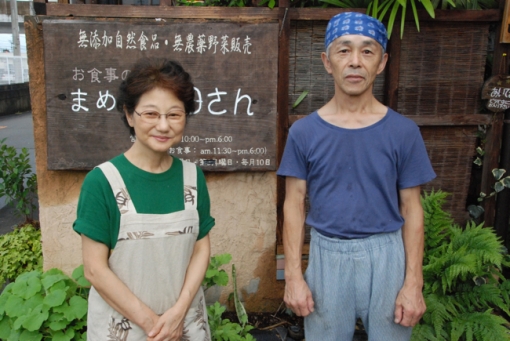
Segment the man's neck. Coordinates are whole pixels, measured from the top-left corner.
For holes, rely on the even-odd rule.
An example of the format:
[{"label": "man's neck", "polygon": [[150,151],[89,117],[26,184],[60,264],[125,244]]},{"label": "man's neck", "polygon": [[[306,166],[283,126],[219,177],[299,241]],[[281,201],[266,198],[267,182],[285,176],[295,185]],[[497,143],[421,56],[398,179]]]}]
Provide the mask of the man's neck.
[{"label": "man's neck", "polygon": [[385,106],[376,99],[370,91],[366,93],[358,96],[352,96],[337,91],[334,97],[324,106],[318,111],[320,117],[329,123],[347,129],[357,129],[369,126],[384,118],[387,112],[387,107]]}]

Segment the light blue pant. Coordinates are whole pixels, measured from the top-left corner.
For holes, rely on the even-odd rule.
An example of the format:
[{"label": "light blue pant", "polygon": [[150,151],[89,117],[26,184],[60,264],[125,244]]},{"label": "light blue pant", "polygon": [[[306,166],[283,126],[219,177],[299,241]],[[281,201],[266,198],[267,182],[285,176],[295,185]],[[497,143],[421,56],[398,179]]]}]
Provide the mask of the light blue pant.
[{"label": "light blue pant", "polygon": [[394,313],[396,297],[403,284],[405,273],[405,257],[401,231],[375,235],[367,238],[347,240],[327,237],[312,229],[311,236],[309,262],[305,275],[305,279],[311,290],[315,305],[315,311],[305,318],[305,336],[307,341],[352,341],[357,317],[361,318],[370,341],[409,341],[413,328],[403,327],[394,323]]}]

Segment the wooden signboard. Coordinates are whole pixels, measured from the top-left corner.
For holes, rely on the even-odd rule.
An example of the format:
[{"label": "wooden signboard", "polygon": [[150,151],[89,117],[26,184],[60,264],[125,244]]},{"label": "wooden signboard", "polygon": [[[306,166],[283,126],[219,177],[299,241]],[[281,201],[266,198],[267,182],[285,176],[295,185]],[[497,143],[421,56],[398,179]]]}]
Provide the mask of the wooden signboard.
[{"label": "wooden signboard", "polygon": [[482,90],[482,99],[486,100],[486,108],[493,112],[501,112],[506,110],[510,108],[510,77],[502,75],[497,75],[488,79],[484,84]]},{"label": "wooden signboard", "polygon": [[274,22],[251,23],[170,21],[160,20],[59,20],[44,20],[43,25],[47,103],[48,142],[48,168],[53,170],[66,169],[89,169],[127,150],[132,142],[115,106],[115,97],[120,84],[129,72],[129,68],[142,56],[164,57],[178,61],[192,77],[195,87],[196,112],[189,117],[181,143],[169,151],[177,157],[197,163],[205,170],[218,171],[263,171],[276,169],[276,111],[278,43],[278,24]]}]

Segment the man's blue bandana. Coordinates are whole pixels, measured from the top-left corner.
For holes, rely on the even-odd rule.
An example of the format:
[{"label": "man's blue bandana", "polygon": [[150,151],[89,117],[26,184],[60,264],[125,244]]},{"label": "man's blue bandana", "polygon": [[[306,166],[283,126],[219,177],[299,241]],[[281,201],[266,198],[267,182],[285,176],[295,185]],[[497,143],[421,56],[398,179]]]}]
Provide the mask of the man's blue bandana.
[{"label": "man's blue bandana", "polygon": [[351,12],[346,12],[335,15],[329,22],[326,30],[325,45],[326,50],[331,43],[340,36],[347,35],[361,35],[369,37],[377,41],[383,48],[383,52],[386,52],[387,41],[388,41],[386,28],[381,22],[374,18],[361,13]]}]

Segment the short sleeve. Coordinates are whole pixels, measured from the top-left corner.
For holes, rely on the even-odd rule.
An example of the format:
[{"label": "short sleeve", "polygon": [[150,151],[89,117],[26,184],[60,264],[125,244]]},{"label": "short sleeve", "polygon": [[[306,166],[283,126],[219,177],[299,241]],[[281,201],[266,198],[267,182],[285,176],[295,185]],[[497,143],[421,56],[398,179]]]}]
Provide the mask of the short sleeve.
[{"label": "short sleeve", "polygon": [[203,172],[198,166],[197,168],[197,176],[198,198],[198,205],[197,207],[199,215],[199,234],[197,240],[201,239],[207,235],[215,224],[215,220],[210,214],[210,199],[209,195],[208,190]]},{"label": "short sleeve", "polygon": [[305,180],[307,179],[307,163],[305,155],[302,147],[299,142],[298,137],[298,132],[295,128],[298,122],[297,122],[290,128],[289,134],[284,151],[277,174],[277,175],[282,176],[287,176],[294,177]]},{"label": "short sleeve", "polygon": [[73,225],[73,229],[78,233],[86,236],[93,240],[104,244],[112,249],[112,233],[111,228],[112,224],[111,209],[113,195],[105,176],[99,168],[94,168],[85,178],[80,193],[77,210],[77,218]]},{"label": "short sleeve", "polygon": [[437,177],[433,169],[422,137],[418,127],[415,125],[415,131],[411,134],[408,135],[407,141],[402,141],[403,151],[398,166],[398,188],[403,189],[418,186],[426,183]]}]

